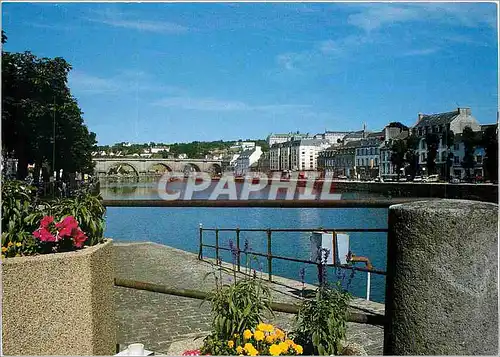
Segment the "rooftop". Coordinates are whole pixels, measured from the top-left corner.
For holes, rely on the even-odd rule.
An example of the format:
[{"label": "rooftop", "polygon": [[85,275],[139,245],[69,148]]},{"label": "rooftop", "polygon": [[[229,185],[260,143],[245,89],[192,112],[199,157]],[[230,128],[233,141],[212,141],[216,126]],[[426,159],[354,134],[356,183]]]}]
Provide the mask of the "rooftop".
[{"label": "rooftop", "polygon": [[448,124],[456,118],[460,114],[458,108],[457,110],[449,112],[426,115],[428,114],[421,114],[418,122],[415,126],[415,128],[436,125],[444,125]]}]

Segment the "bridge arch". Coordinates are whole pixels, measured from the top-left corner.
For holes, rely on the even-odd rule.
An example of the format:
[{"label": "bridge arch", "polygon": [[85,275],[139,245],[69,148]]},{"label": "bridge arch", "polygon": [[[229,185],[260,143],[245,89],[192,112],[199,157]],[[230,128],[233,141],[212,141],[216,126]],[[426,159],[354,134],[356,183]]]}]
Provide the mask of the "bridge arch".
[{"label": "bridge arch", "polygon": [[222,167],[220,164],[216,163],[212,163],[208,168],[208,173],[211,175],[215,175],[220,176],[222,173]]},{"label": "bridge arch", "polygon": [[193,163],[186,163],[183,168],[184,175],[185,174],[187,174],[195,172],[201,172],[201,170],[199,166]]},{"label": "bridge arch", "polygon": [[112,164],[111,164],[107,171],[107,175],[119,174],[123,175],[128,173],[131,172],[136,176],[138,177],[139,175],[139,171],[135,166],[130,163],[126,162],[117,162]]},{"label": "bridge arch", "polygon": [[158,162],[159,163],[154,163],[151,165],[149,167],[147,171],[149,173],[160,173],[171,172],[173,171],[171,167],[167,164]]}]

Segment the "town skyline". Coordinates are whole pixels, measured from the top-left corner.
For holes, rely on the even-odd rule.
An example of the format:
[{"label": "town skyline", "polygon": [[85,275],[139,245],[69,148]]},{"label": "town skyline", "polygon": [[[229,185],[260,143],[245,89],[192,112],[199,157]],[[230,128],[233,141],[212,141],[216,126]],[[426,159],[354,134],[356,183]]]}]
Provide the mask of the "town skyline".
[{"label": "town skyline", "polygon": [[22,52],[28,50],[41,57],[64,57],[72,66],[68,84],[83,111],[86,124],[96,134],[99,146],[122,142],[185,142],[265,138],[269,133],[341,131],[359,131],[366,122],[368,130],[380,130],[388,122],[400,122],[408,126],[416,124],[418,113],[430,114],[451,111],[459,107],[470,107],[480,124],[496,123],[498,110],[497,10],[495,4],[405,3],[240,4],[135,4],[7,3],[2,6],[3,27],[9,39],[5,45],[5,51]]}]

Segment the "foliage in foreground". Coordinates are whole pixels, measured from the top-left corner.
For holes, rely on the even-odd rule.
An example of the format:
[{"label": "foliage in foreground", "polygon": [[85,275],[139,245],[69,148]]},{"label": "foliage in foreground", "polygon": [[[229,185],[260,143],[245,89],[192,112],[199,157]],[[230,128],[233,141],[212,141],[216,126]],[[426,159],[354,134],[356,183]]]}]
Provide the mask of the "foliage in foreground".
[{"label": "foliage in foreground", "polygon": [[336,355],[340,354],[342,349],[341,342],[345,337],[348,312],[348,306],[350,298],[350,294],[342,289],[339,283],[333,287],[326,284],[317,289],[315,298],[310,300],[305,300],[301,306],[296,317],[297,327],[294,333],[297,342],[301,344],[304,348],[305,354],[310,355]]},{"label": "foliage in foreground", "polygon": [[262,281],[254,277],[254,278],[239,280],[230,285],[220,283],[216,283],[216,288],[213,294],[209,299],[213,316],[212,327],[212,332],[205,340],[202,352],[217,355],[228,354],[227,341],[232,340],[235,335],[243,336],[244,331],[252,329],[256,326],[263,320],[265,313],[272,313],[270,306],[271,302],[271,295],[268,287],[264,285]]},{"label": "foliage in foreground", "polygon": [[[40,254],[79,248],[84,245],[90,246],[103,242],[105,208],[102,204],[100,196],[95,196],[87,191],[80,192],[73,198],[58,199],[53,201],[40,201],[36,196],[36,189],[20,181],[2,180],[2,233],[1,237],[2,249],[2,255],[7,257]],[[65,225],[71,226],[70,233],[64,237],[70,237],[75,244],[68,246],[66,241],[48,249],[49,244],[44,243],[34,232],[40,232],[41,226],[52,229],[52,233],[57,235],[52,226],[47,221],[55,221],[61,223],[66,217],[73,217],[75,221],[66,221]],[[86,238],[81,245],[83,234]]]}]

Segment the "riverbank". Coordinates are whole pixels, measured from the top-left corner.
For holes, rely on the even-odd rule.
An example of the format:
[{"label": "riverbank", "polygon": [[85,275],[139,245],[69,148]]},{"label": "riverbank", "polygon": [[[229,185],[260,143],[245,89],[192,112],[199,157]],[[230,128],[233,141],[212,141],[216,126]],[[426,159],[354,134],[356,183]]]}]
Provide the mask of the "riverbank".
[{"label": "riverbank", "polygon": [[474,184],[426,183],[402,182],[360,182],[338,181],[333,184],[337,192],[367,192],[380,194],[391,197],[423,197],[476,200],[480,201],[498,203],[498,185],[494,184]]},{"label": "riverbank", "polygon": [[[202,338],[207,335],[210,329],[211,316],[209,302],[200,306],[201,301],[182,297],[120,287],[115,287],[115,296],[118,326],[117,333],[117,343],[124,345],[136,342],[144,343],[146,349],[161,353],[167,353],[171,343],[188,339]],[[154,243],[114,243],[115,277],[161,284],[172,288],[211,291],[214,286],[213,276],[204,277],[215,268],[210,263],[198,260],[196,254]],[[383,343],[383,327],[349,322],[348,324],[347,339],[363,346],[369,355],[381,355]],[[276,277],[277,284],[268,283],[272,290],[273,300],[277,302],[296,303],[301,299],[296,294],[302,290],[302,282]],[[366,313],[377,314],[384,314],[384,304],[367,301],[356,297],[352,302],[353,309]],[[291,329],[295,315],[278,312],[270,322],[285,329]],[[231,274],[223,273],[223,279],[228,282]]]}]

